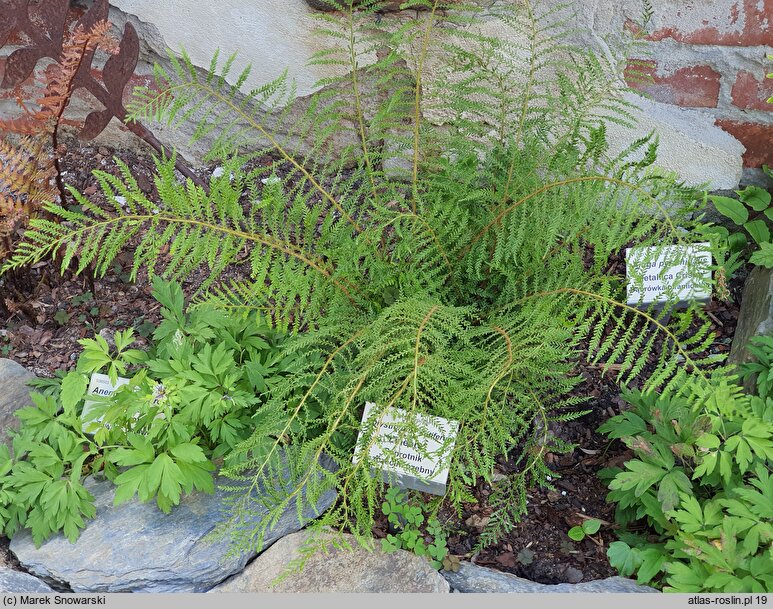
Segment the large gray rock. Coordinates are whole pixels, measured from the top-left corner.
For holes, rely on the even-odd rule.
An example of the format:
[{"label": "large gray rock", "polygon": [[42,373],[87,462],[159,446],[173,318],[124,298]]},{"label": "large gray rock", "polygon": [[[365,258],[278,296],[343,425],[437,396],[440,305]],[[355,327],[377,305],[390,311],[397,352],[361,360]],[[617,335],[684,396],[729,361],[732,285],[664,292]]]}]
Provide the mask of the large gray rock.
[{"label": "large gray rock", "polygon": [[307,530],[283,538],[262,554],[240,574],[212,590],[212,592],[252,592],[319,593],[329,592],[354,593],[382,592],[387,593],[449,593],[449,585],[441,575],[423,558],[402,550],[387,554],[378,549],[371,552],[359,546],[353,536],[344,534],[344,538],[352,549],[336,549],[329,545],[326,552],[318,551],[311,555],[300,573],[293,572],[272,588],[272,582],[287,570],[289,562],[300,557],[300,549],[308,541],[310,534]]},{"label": "large gray rock", "polygon": [[19,421],[14,415],[15,410],[31,404],[29,397],[29,387],[25,384],[36,376],[17,363],[8,359],[0,358],[0,441],[10,445],[8,433],[11,429],[18,429]]},{"label": "large gray rock", "polygon": [[[212,542],[207,536],[217,524],[226,520],[229,514],[229,507],[224,501],[225,493],[219,488],[213,496],[196,492],[186,497],[168,514],[163,514],[154,503],[141,503],[135,500],[113,507],[114,485],[108,481],[88,479],[86,485],[96,500],[97,515],[86,527],[74,545],[61,535],[51,538],[37,550],[28,532],[15,536],[10,546],[23,566],[36,575],[55,585],[66,583],[76,592],[204,592],[242,569],[255,553],[247,550],[229,554],[230,546],[227,538]],[[283,536],[302,528],[293,502],[265,536],[264,548]],[[335,500],[335,490],[329,490],[319,499],[316,510],[306,509],[303,515],[305,523],[327,509]],[[252,522],[258,523],[266,512],[256,504]]]},{"label": "large gray rock", "polygon": [[744,287],[739,317],[728,361],[733,364],[738,364],[750,361],[751,357],[747,347],[752,337],[762,335],[773,335],[773,269],[767,269],[763,267],[756,267],[749,275]]},{"label": "large gray rock", "polygon": [[55,591],[43,582],[35,577],[26,573],[2,567],[0,567],[0,592],[5,593],[51,593]]},{"label": "large gray rock", "polygon": [[459,572],[443,571],[443,575],[455,591],[466,593],[620,593],[649,593],[658,591],[648,587],[638,585],[635,581],[620,577],[611,577],[606,579],[576,584],[565,584],[549,585],[533,582],[516,576],[466,562],[462,562]]}]

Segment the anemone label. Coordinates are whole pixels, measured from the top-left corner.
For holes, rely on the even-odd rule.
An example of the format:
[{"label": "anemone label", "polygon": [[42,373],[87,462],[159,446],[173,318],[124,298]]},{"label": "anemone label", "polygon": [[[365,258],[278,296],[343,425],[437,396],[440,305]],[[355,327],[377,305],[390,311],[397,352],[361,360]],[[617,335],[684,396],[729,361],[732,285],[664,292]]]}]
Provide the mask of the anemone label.
[{"label": "anemone label", "polygon": [[365,450],[372,467],[381,471],[385,481],[403,487],[439,495],[445,494],[451,456],[459,425],[458,421],[418,414],[412,415],[399,408],[379,409],[376,404],[368,402],[365,406],[359,435],[353,459],[357,464]]},{"label": "anemone label", "polygon": [[[110,397],[120,387],[129,383],[129,379],[122,377],[118,377],[115,385],[112,384],[107,374],[93,373],[87,391],[87,395],[93,395],[103,397]],[[92,400],[85,400],[83,407],[81,417],[83,423],[82,428],[84,432],[90,433],[94,433],[102,426],[101,417],[96,417],[91,414],[99,402]]]},{"label": "anemone label", "polygon": [[654,303],[673,303],[677,306],[685,306],[692,301],[708,301],[711,296],[711,267],[712,260],[709,243],[695,243],[697,244],[626,248],[627,290],[627,304],[635,306],[648,306]]}]

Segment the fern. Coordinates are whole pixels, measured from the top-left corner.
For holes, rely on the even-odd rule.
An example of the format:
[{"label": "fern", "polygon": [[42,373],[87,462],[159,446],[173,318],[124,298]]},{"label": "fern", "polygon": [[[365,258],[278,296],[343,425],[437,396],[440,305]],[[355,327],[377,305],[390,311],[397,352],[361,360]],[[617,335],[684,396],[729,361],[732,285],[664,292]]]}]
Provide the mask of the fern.
[{"label": "fern", "polygon": [[[193,137],[210,143],[210,156],[225,164],[222,176],[212,178],[209,189],[176,179],[173,160],[157,160],[158,204],[146,198],[124,165],[119,178],[95,174],[111,205],[99,208],[74,190],[81,212],[50,204],[46,209],[66,224],[35,219],[7,269],[31,262],[63,248],[65,266],[77,254],[81,270],[91,265],[102,275],[123,246],[135,246],[134,276],[143,269],[181,279],[203,266],[209,277],[198,296],[237,313],[254,308],[267,311],[276,324],[297,331],[288,352],[304,351],[304,367],[277,387],[270,403],[254,415],[255,432],[228,456],[224,471],[231,479],[232,521],[219,532],[234,534],[236,547],[261,546],[265,531],[286,507],[295,507],[299,516],[324,493],[336,488],[341,501],[317,523],[351,531],[366,544],[384,483],[368,457],[351,461],[365,402],[374,402],[380,415],[390,407],[459,421],[445,501],[455,509],[471,499],[470,486],[492,476],[496,457],[506,452],[519,455],[519,468],[494,495],[495,512],[480,542],[486,545],[511,527],[526,508],[526,488],[550,483],[544,453],[569,449],[550,433],[551,423],[579,415],[577,364],[585,359],[619,369],[620,383],[632,383],[651,370],[643,389],[672,389],[704,364],[699,358],[712,336],[699,308],[640,310],[625,304],[625,277],[610,272],[612,262],[628,245],[688,244],[693,191],[653,167],[658,142],[646,137],[615,158],[608,155],[605,124],[631,120],[614,63],[568,45],[567,7],[541,12],[527,1],[511,9],[487,9],[419,0],[406,4],[424,10],[374,28],[378,1],[332,2],[339,14],[321,16],[321,31],[334,45],[317,53],[312,61],[339,69],[309,100],[293,100],[293,88],[284,76],[245,95],[239,91],[250,70],[231,76],[232,59],[214,58],[208,74],[199,73],[186,55],[170,57],[171,69],[156,68],[156,88],[141,89],[131,107],[132,119],[194,124]],[[259,487],[269,516],[258,530],[247,526]],[[494,21],[517,32],[524,44],[506,43],[486,33]],[[237,263],[249,267],[238,282],[224,281],[223,272]],[[409,422],[400,433],[422,445],[422,430]],[[273,156],[274,165],[253,167],[252,154]],[[374,425],[363,430],[364,445],[374,441]]]}]

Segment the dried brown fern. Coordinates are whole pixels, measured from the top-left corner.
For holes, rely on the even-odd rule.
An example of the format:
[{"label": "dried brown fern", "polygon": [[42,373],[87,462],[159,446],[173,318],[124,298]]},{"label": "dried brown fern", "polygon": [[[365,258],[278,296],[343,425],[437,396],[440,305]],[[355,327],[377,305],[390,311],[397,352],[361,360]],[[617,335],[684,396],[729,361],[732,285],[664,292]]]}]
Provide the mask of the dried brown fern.
[{"label": "dried brown fern", "polygon": [[15,234],[48,201],[63,200],[65,195],[57,153],[59,146],[59,130],[64,121],[64,114],[76,87],[78,75],[84,62],[89,60],[97,48],[112,54],[118,51],[118,41],[109,34],[110,23],[102,19],[87,30],[80,24],[64,39],[60,61],[46,71],[42,94],[36,101],[37,109],[31,110],[18,95],[16,99],[24,114],[16,119],[0,120],[0,130],[21,136],[15,146],[6,138],[0,141],[0,260],[8,254]]},{"label": "dried brown fern", "polygon": [[12,243],[18,230],[24,226],[29,218],[47,201],[55,200],[58,195],[54,180],[56,172],[44,148],[42,139],[25,136],[19,139],[17,145],[13,146],[6,141],[0,141],[0,260],[10,253]]}]

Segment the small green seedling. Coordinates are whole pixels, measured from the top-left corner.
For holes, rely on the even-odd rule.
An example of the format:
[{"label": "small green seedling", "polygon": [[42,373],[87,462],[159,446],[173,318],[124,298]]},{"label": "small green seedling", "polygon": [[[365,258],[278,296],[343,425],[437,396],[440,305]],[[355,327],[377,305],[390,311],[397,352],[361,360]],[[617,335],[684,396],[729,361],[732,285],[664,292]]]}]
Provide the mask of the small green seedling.
[{"label": "small green seedling", "polygon": [[597,519],[588,519],[581,524],[583,525],[572,527],[568,532],[568,536],[573,540],[579,542],[583,540],[587,536],[593,535],[598,532],[601,526],[601,521]]},{"label": "small green seedling", "polygon": [[458,570],[459,566],[459,560],[449,555],[445,535],[441,525],[436,518],[431,517],[427,520],[424,533],[420,528],[425,522],[425,505],[410,505],[406,493],[395,487],[391,487],[387,490],[381,510],[395,530],[395,534],[388,534],[386,538],[382,540],[382,550],[388,553],[403,549],[411,551],[417,555],[426,557],[435,569]]}]

